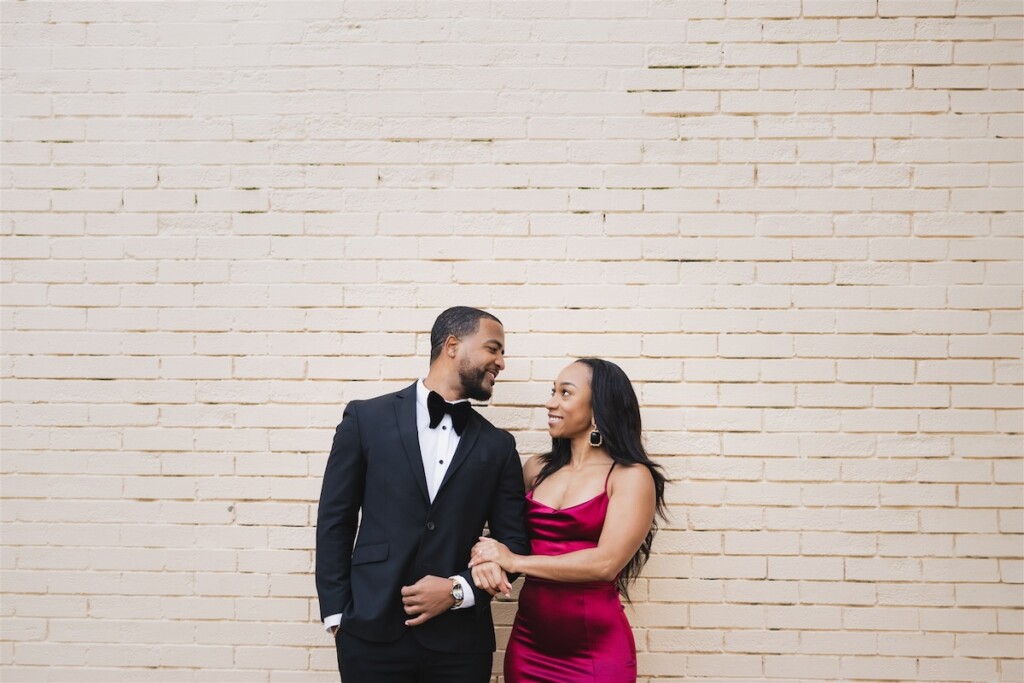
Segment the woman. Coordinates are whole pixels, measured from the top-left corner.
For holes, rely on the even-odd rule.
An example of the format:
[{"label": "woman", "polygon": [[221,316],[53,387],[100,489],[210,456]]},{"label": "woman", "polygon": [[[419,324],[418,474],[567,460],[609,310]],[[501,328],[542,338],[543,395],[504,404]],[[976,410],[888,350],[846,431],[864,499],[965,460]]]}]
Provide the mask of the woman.
[{"label": "woman", "polygon": [[506,653],[504,674],[506,682],[555,681],[562,683],[615,683],[636,681],[636,653],[632,633],[617,594],[628,598],[628,589],[649,556],[656,525],[656,513],[664,518],[664,476],[642,447],[640,407],[628,377],[615,363],[586,357],[571,364],[558,375],[548,404],[548,429],[552,439],[552,452],[530,458],[523,467],[527,492],[527,523],[531,538],[531,555],[516,555],[494,539],[482,538],[472,551],[471,565],[478,587],[492,592],[507,591],[507,584],[496,579],[485,563],[494,562],[508,572],[527,576],[519,600],[519,607]]}]

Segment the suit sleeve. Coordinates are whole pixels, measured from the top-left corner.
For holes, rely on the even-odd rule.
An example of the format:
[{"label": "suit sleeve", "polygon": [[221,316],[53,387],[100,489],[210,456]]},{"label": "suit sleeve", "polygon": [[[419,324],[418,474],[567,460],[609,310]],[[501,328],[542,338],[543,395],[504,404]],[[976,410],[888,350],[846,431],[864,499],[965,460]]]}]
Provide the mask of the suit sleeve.
[{"label": "suit sleeve", "polygon": [[[513,553],[524,555],[530,554],[530,546],[525,524],[525,493],[521,463],[512,435],[507,435],[509,442],[509,449],[499,478],[498,487],[492,500],[488,521],[489,535],[505,544]],[[489,609],[491,597],[488,593],[474,586],[470,569],[460,573],[466,577],[475,594],[477,609]],[[511,582],[517,579],[514,575],[509,577]]]},{"label": "suit sleeve", "polygon": [[344,412],[342,422],[338,425],[324,475],[317,517],[316,536],[316,583],[322,619],[343,612],[351,597],[350,579],[352,550],[357,529],[359,512],[363,499],[366,467],[357,415],[357,402],[350,402]]}]

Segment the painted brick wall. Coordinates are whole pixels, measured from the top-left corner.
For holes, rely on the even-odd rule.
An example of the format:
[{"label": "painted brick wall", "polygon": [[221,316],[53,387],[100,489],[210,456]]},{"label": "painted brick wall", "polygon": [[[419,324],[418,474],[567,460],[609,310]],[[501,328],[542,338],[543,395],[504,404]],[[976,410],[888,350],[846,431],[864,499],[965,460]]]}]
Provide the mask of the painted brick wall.
[{"label": "painted brick wall", "polygon": [[[514,433],[524,456],[546,448],[543,403],[552,377],[574,355],[601,355],[623,364],[641,394],[649,448],[672,474],[671,512],[631,607],[643,681],[836,680],[1023,680],[1021,399],[1022,15],[1018,0],[749,0],[352,2],[3,2],[3,521],[2,674],[4,681],[336,681],[332,644],[319,628],[311,573],[316,501],[331,435],[346,401],[398,388],[425,371],[429,323],[441,308],[460,302],[490,308],[507,324],[510,358],[488,417]],[[495,606],[504,639],[515,610],[511,602]]]}]

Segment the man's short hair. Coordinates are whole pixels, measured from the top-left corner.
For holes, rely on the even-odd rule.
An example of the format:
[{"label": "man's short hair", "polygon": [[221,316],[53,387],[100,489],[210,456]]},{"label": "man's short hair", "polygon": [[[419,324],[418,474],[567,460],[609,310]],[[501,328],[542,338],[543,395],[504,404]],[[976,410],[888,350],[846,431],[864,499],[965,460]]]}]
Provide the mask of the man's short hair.
[{"label": "man's short hair", "polygon": [[479,330],[479,322],[481,318],[487,318],[502,324],[498,318],[491,314],[480,309],[464,306],[457,306],[446,309],[438,316],[433,325],[430,338],[431,342],[430,362],[433,363],[439,356],[445,342],[449,336],[453,336],[460,340],[475,333]]}]

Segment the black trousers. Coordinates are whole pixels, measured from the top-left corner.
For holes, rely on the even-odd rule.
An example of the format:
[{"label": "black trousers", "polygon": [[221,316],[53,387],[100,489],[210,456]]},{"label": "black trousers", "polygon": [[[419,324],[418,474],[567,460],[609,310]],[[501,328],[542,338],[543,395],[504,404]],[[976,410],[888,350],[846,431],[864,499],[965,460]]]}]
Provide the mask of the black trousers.
[{"label": "black trousers", "polygon": [[339,628],[335,639],[338,662],[342,683],[488,683],[491,679],[492,653],[451,653],[429,650],[420,645],[409,628],[397,642],[379,643],[362,640]]}]

